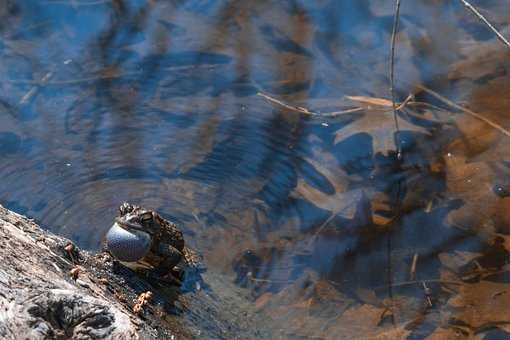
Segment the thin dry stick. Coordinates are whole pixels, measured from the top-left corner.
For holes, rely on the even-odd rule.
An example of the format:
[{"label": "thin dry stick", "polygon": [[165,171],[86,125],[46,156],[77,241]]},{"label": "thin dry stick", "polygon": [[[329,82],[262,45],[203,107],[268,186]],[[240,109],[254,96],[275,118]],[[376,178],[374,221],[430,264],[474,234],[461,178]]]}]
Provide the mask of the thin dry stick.
[{"label": "thin dry stick", "polygon": [[395,90],[394,85],[394,64],[395,48],[396,34],[398,30],[399,20],[400,4],[400,0],[396,0],[395,11],[392,33],[391,38],[391,44],[390,67],[390,89],[392,101],[394,121],[397,134],[396,147],[397,151],[397,155],[401,156],[401,147],[398,138],[399,126],[397,113],[396,98]]},{"label": "thin dry stick", "polygon": [[277,104],[290,110],[310,115],[318,115],[317,113],[310,111],[307,109],[302,107],[292,106],[276,99],[265,94],[261,92],[258,92],[257,95],[262,97],[271,102]]},{"label": "thin dry stick", "polygon": [[418,253],[415,253],[413,257],[412,263],[410,271],[410,281],[415,280],[416,274],[416,270],[418,257]]},{"label": "thin dry stick", "polygon": [[[45,85],[49,86],[68,85],[72,85],[108,79],[113,79],[133,76],[137,76],[143,73],[139,71],[132,71],[134,72],[129,72],[113,74],[107,74],[88,77],[65,80],[59,80],[42,82],[42,81],[31,80],[15,79],[0,80],[0,83],[18,84],[29,85]],[[205,68],[207,69],[216,67],[216,65],[208,65],[177,66],[167,67],[162,69],[162,71],[185,71],[190,69]]]},{"label": "thin dry stick", "polygon": [[306,108],[302,107],[294,106],[290,105],[261,92],[258,92],[257,95],[260,96],[273,103],[281,106],[287,109],[309,115],[316,116],[333,116],[350,113],[359,112],[363,111],[365,109],[360,107],[339,111],[330,112],[326,113],[320,113],[311,111]]},{"label": "thin dry stick", "polygon": [[75,8],[79,6],[90,6],[94,5],[107,4],[111,2],[111,0],[90,1],[77,1],[73,0],[67,1],[60,1],[56,0],[58,1],[48,1],[44,2],[45,4],[56,5],[67,5],[71,6]]},{"label": "thin dry stick", "polygon": [[[390,88],[392,103],[393,115],[396,133],[395,144],[398,160],[402,157],[400,141],[399,140],[399,126],[397,113],[396,98],[394,83],[394,68],[395,48],[396,34],[398,30],[400,7],[400,0],[395,0],[395,6],[394,19],[391,38],[390,55]],[[387,245],[388,255],[387,262],[388,268],[387,272],[388,288],[388,295],[390,299],[391,309],[393,311],[394,304],[393,297],[392,276],[391,253],[391,230],[388,233]],[[396,323],[394,316],[392,314],[392,322],[395,327]],[[397,217],[399,215],[398,210],[399,205],[397,201]],[[398,192],[397,200],[400,194]]]},{"label": "thin dry stick", "polygon": [[430,308],[431,307],[433,306],[431,297],[432,293],[432,291],[427,287],[426,283],[422,281],[422,284],[424,291],[427,302]]},{"label": "thin dry stick", "polygon": [[488,28],[494,32],[499,40],[503,42],[506,46],[510,48],[510,42],[492,25],[476,8],[467,1],[465,0],[460,0],[467,9],[474,13],[477,18],[483,22]]},{"label": "thin dry stick", "polygon": [[[393,287],[399,287],[413,285],[419,285],[425,283],[435,283],[449,285],[464,285],[467,283],[460,281],[449,280],[433,279],[428,279],[430,280],[409,281],[394,283],[390,285]],[[387,288],[387,286],[378,286],[380,287],[375,287],[374,290],[378,290]]]},{"label": "thin dry stick", "polygon": [[249,276],[249,280],[253,282],[273,283],[278,284],[294,283],[297,280],[277,280],[265,279],[261,279],[250,277]]},{"label": "thin dry stick", "polygon": [[418,85],[417,88],[421,89],[437,99],[450,106],[454,108],[472,116],[484,122],[502,133],[510,138],[510,132],[500,125],[490,120],[475,112],[461,106],[457,104],[442,96],[436,92],[422,85]]},{"label": "thin dry stick", "polygon": [[413,94],[409,94],[408,97],[395,109],[398,111],[402,110],[403,108],[409,104],[413,104],[415,102],[410,102],[415,99]]},{"label": "thin dry stick", "polygon": [[314,243],[318,237],[318,236],[327,225],[339,214],[343,212],[347,209],[351,207],[358,202],[353,201],[343,208],[336,212],[332,212],[330,216],[323,222],[309,240],[307,245],[304,249],[309,249]]},{"label": "thin dry stick", "polygon": [[53,76],[53,72],[48,72],[40,81],[38,85],[33,86],[19,101],[19,105],[23,105],[29,102],[36,94],[41,86],[45,85]]},{"label": "thin dry stick", "polygon": [[112,79],[124,77],[138,75],[142,73],[138,72],[127,72],[129,73],[124,73],[108,75],[102,75],[83,78],[72,79],[68,80],[64,80],[48,81],[42,84],[42,81],[26,80],[17,79],[0,81],[0,83],[4,82],[12,84],[35,85],[35,86],[40,85],[70,85],[83,83],[90,82],[107,79]]},{"label": "thin dry stick", "polygon": [[[321,113],[312,111],[304,107],[293,106],[261,92],[258,92],[257,95],[264,98],[270,102],[281,106],[289,110],[313,116],[332,117],[344,114],[361,112],[367,109],[363,107],[360,107],[338,111],[328,112]],[[418,105],[416,104],[426,105],[427,103],[414,102],[414,95],[410,94],[404,101],[398,105],[397,110],[398,111],[402,109],[408,105]],[[382,109],[383,113],[387,113],[388,111]],[[386,106],[380,105],[381,109]]]}]

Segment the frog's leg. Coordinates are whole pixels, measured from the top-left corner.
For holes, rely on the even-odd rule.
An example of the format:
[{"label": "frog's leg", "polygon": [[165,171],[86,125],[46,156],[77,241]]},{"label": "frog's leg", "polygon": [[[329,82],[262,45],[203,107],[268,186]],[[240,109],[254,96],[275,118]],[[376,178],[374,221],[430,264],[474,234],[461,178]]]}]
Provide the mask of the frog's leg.
[{"label": "frog's leg", "polygon": [[166,243],[160,243],[157,250],[158,254],[163,258],[163,261],[155,268],[155,272],[162,277],[166,276],[169,274],[173,275],[175,279],[180,279],[180,274],[178,270],[174,270],[174,267],[180,262],[183,257],[182,253],[174,247]]}]

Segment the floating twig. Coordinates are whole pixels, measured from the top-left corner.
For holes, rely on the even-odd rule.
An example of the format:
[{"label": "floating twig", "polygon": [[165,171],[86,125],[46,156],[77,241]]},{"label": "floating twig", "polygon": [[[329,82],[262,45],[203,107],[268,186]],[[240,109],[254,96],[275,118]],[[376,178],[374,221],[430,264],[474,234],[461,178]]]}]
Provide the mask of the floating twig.
[{"label": "floating twig", "polygon": [[[291,105],[284,102],[259,91],[257,94],[270,102],[281,106],[287,109],[308,115],[317,116],[334,116],[351,113],[360,112],[367,109],[363,107],[358,107],[350,109],[343,110],[330,112],[324,112],[324,113],[312,111],[304,107],[296,106]],[[345,96],[347,99],[358,102],[368,104],[382,108],[391,108],[391,101],[386,102],[386,99],[380,98],[372,98],[360,96]],[[415,104],[427,104],[425,103],[414,102],[414,95],[410,94],[405,100],[405,101],[399,104],[397,108],[397,111],[403,108],[408,105]]]},{"label": "floating twig", "polygon": [[[49,86],[68,85],[72,85],[84,83],[93,82],[101,80],[105,80],[129,77],[143,75],[142,71],[129,71],[131,72],[117,73],[112,73],[100,74],[88,77],[71,79],[65,80],[61,80],[47,81],[43,83],[41,79],[41,81],[25,79],[10,79],[0,80],[0,83],[18,84],[27,85],[45,85]],[[218,66],[213,64],[207,64],[203,65],[194,65],[172,66],[163,68],[160,70],[161,72],[166,71],[185,71],[199,68],[212,69]]]},{"label": "floating twig", "polygon": [[415,98],[414,94],[409,94],[407,97],[396,109],[398,111],[402,110],[403,108],[409,104],[419,104],[416,102],[414,102],[414,98]]},{"label": "floating twig", "polygon": [[74,8],[76,8],[80,6],[85,6],[102,5],[111,3],[111,0],[107,0],[89,1],[78,1],[74,0],[66,1],[61,1],[58,0],[54,1],[48,1],[44,2],[45,4],[52,5],[66,5],[71,6]]},{"label": "floating twig", "polygon": [[422,285],[424,290],[425,297],[427,301],[429,307],[431,307],[433,306],[432,301],[432,297],[431,299],[432,293],[432,292],[430,288],[428,287],[424,281],[422,281]]},{"label": "floating twig", "polygon": [[267,283],[278,284],[284,284],[293,283],[297,280],[279,280],[263,279],[255,278],[250,275],[251,276],[247,276],[250,281],[255,282]]},{"label": "floating twig", "polygon": [[510,132],[500,125],[484,117],[480,114],[463,107],[455,103],[444,97],[438,93],[422,85],[418,85],[417,88],[421,89],[437,99],[450,106],[454,108],[472,116],[484,122],[502,133],[510,138]]},{"label": "floating twig", "polygon": [[415,253],[413,257],[412,263],[410,271],[410,281],[415,280],[416,276],[416,269],[418,257],[418,253]]},{"label": "floating twig", "polygon": [[467,9],[468,9],[480,20],[492,31],[496,34],[497,38],[501,41],[508,47],[510,48],[510,42],[492,25],[476,8],[467,1],[465,0],[460,0]]},{"label": "floating twig", "polygon": [[20,99],[19,104],[19,105],[23,105],[28,103],[37,93],[40,88],[46,84],[52,78],[54,73],[52,72],[48,72],[43,76],[39,82],[35,85]]},{"label": "floating twig", "polygon": [[314,116],[335,116],[343,114],[358,112],[364,111],[365,109],[360,107],[338,111],[323,113],[315,112],[303,107],[293,106],[283,102],[268,95],[258,91],[257,95],[262,97],[271,102],[279,105],[289,110],[298,112],[304,114]]},{"label": "floating twig", "polygon": [[[466,283],[462,281],[447,280],[435,279],[428,279],[430,280],[409,281],[400,282],[391,284],[392,287],[399,287],[413,285],[419,285],[425,283],[435,283],[442,284],[461,285],[465,285]],[[383,286],[375,287],[374,290],[384,289],[387,288],[387,284]]]},{"label": "floating twig", "polygon": [[[391,260],[392,245],[392,241],[391,237],[392,235],[391,230],[387,230],[387,242],[386,246],[387,252],[387,269],[388,295],[390,302],[389,308],[393,311],[395,305],[393,295],[393,283],[392,276],[393,268]],[[391,318],[393,326],[396,326],[396,321],[394,316],[392,313]],[[399,188],[400,186],[400,181],[399,183]]]},{"label": "floating twig", "polygon": [[397,151],[397,154],[400,159],[401,156],[401,146],[398,140],[399,125],[398,120],[395,89],[394,86],[394,63],[395,49],[396,35],[398,30],[399,22],[400,4],[400,0],[396,0],[395,5],[395,10],[394,19],[391,38],[390,55],[390,89],[392,102],[393,112],[395,127],[397,133],[395,142]]},{"label": "floating twig", "polygon": [[36,85],[34,86],[41,85],[70,85],[83,83],[92,82],[100,80],[113,79],[138,75],[142,72],[127,72],[125,73],[112,74],[95,76],[66,80],[62,80],[48,81],[44,83],[41,81],[27,80],[17,79],[1,81],[0,82],[6,82],[11,84]]}]

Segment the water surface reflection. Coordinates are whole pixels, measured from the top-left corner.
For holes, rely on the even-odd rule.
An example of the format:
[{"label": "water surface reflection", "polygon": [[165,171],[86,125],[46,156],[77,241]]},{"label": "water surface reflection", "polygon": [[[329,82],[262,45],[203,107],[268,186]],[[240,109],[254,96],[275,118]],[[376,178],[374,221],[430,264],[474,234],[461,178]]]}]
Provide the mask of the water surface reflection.
[{"label": "water surface reflection", "polygon": [[[211,270],[223,273],[252,291],[255,307],[276,321],[269,324],[276,336],[327,337],[366,337],[379,335],[421,337],[442,332],[469,332],[450,321],[440,325],[438,315],[448,312],[458,288],[442,285],[438,281],[481,280],[506,265],[508,187],[507,137],[492,127],[443,103],[415,86],[421,83],[455,100],[464,101],[504,128],[508,125],[508,103],[502,90],[508,86],[508,54],[461,5],[417,0],[403,6],[396,63],[398,97],[401,103],[409,94],[417,95],[399,115],[400,129],[397,133],[387,101],[374,102],[374,98],[388,98],[388,57],[393,7],[376,1],[290,1],[253,3],[233,1],[49,1],[6,2],[0,6],[0,149],[2,153],[0,204],[37,218],[47,228],[75,240],[82,248],[97,249],[120,203],[126,200],[152,208],[181,223],[189,241],[203,253]],[[504,30],[509,20],[502,13],[503,1],[492,1],[484,8]],[[458,314],[456,318],[476,331],[485,326]],[[259,91],[298,108],[292,110],[258,95]],[[355,108],[354,112],[332,115],[325,113]],[[404,154],[402,161],[396,156],[396,140]],[[303,114],[299,108],[306,108],[320,115]]]}]

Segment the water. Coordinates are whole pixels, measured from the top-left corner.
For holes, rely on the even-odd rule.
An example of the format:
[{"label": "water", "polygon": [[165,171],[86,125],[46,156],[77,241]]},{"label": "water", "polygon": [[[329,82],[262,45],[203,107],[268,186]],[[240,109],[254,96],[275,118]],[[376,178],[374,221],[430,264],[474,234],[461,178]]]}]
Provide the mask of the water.
[{"label": "water", "polygon": [[[47,229],[70,238],[84,248],[96,250],[123,200],[149,207],[182,224],[187,241],[204,255],[210,270],[220,273],[251,292],[253,304],[265,318],[275,337],[368,337],[374,335],[422,337],[441,332],[471,332],[452,322],[438,323],[440,312],[449,315],[453,299],[466,293],[433,281],[459,281],[475,271],[483,280],[506,265],[506,248],[497,247],[496,237],[507,236],[508,138],[498,130],[415,88],[418,83],[470,108],[504,128],[508,126],[508,57],[503,46],[459,3],[416,1],[403,3],[396,55],[396,90],[400,103],[412,92],[422,104],[411,105],[399,117],[401,131],[397,134],[389,106],[375,106],[373,98],[389,98],[389,45],[394,4],[375,1],[291,1],[247,3],[231,1],[62,1],[52,0],[0,3],[0,179],[0,204],[35,218]],[[502,1],[489,1],[482,8],[504,33],[510,21]],[[288,109],[259,95],[259,91],[295,107],[305,107],[321,115],[311,115]],[[486,324],[453,313],[450,317],[477,330]],[[332,116],[327,113],[359,107],[365,110]],[[402,162],[395,155],[395,140],[403,150]],[[428,282],[432,293],[427,295],[421,283]],[[416,274],[409,272],[417,255]],[[478,271],[469,268],[477,257]],[[350,101],[344,96],[366,96]],[[505,282],[503,275],[489,278]]]}]

